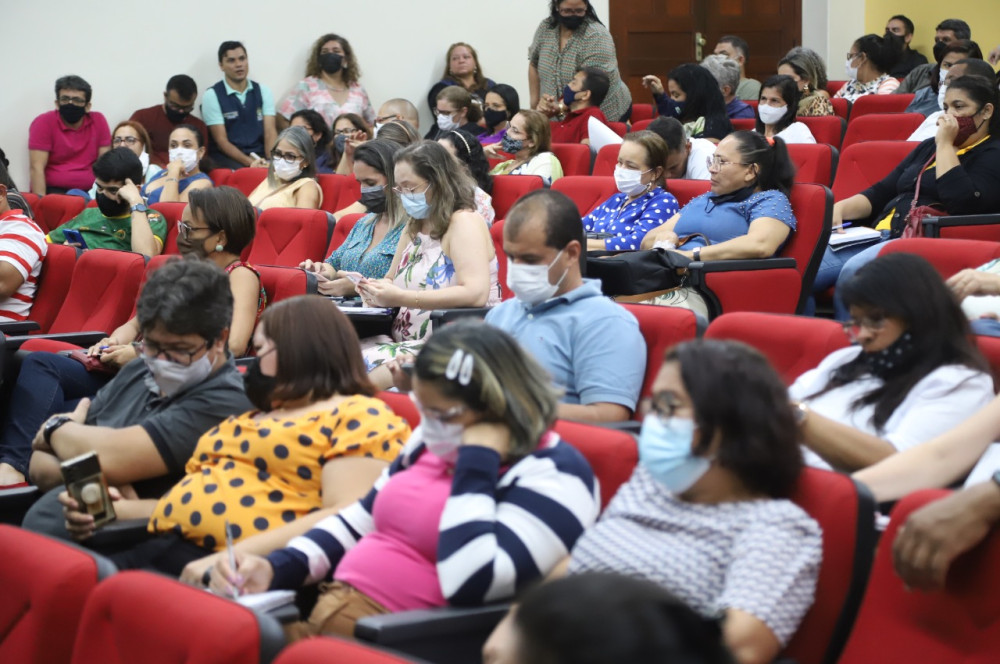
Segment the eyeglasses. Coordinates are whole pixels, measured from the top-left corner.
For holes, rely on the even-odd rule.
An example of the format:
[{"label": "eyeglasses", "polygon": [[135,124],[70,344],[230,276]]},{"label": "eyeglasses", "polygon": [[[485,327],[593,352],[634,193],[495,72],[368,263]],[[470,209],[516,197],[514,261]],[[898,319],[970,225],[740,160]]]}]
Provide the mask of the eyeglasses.
[{"label": "eyeglasses", "polygon": [[643,412],[657,415],[662,420],[666,420],[674,416],[677,410],[683,406],[682,402],[678,398],[673,392],[661,392],[655,394],[650,398],[643,400],[641,408]]},{"label": "eyeglasses", "polygon": [[446,423],[463,414],[470,409],[466,405],[460,404],[444,410],[427,407],[423,406],[411,391],[410,397],[419,412],[424,417],[440,421]]},{"label": "eyeglasses", "polygon": [[60,105],[71,104],[77,106],[86,106],[88,102],[85,98],[64,96],[60,96],[56,99]]},{"label": "eyeglasses", "polygon": [[375,118],[375,123],[379,124],[383,124],[387,122],[402,119],[398,114],[391,114],[393,115],[381,116]]},{"label": "eyeglasses", "polygon": [[113,138],[112,145],[115,146],[119,146],[123,144],[130,146],[133,146],[140,143],[141,139],[131,136],[127,136],[123,137],[117,137]]},{"label": "eyeglasses", "polygon": [[206,230],[212,231],[213,229],[207,226],[203,227],[193,227],[186,223],[187,222],[179,221],[177,223],[178,232],[181,237],[187,238],[191,232],[195,231]]},{"label": "eyeglasses", "polygon": [[193,111],[196,105],[192,104],[183,106],[168,100],[165,101],[166,106],[172,110],[182,113],[189,113]]},{"label": "eyeglasses", "polygon": [[292,164],[302,159],[302,157],[290,152],[283,153],[278,150],[272,150],[271,155],[272,159],[279,159],[289,164]]},{"label": "eyeglasses", "polygon": [[334,135],[350,135],[360,130],[353,127],[345,128],[334,130]]},{"label": "eyeglasses", "polygon": [[122,187],[117,186],[103,186],[95,182],[96,191],[97,193],[112,196],[116,196]]},{"label": "eyeglasses", "polygon": [[846,56],[848,60],[853,60],[858,57],[861,53],[855,53],[847,52]]},{"label": "eyeglasses", "polygon": [[210,342],[206,341],[197,348],[191,351],[179,349],[166,349],[162,348],[155,343],[146,340],[131,343],[137,352],[151,358],[158,358],[162,356],[167,360],[176,364],[187,366],[192,363],[195,355],[208,348]]},{"label": "eyeglasses", "polygon": [[559,15],[564,17],[577,16],[585,16],[587,12],[587,8],[581,8],[579,9],[562,9],[558,10]]},{"label": "eyeglasses", "polygon": [[886,319],[884,316],[874,316],[870,317],[863,317],[859,319],[849,319],[843,323],[843,328],[845,333],[852,342],[856,341],[862,329],[867,329],[875,333],[879,332],[885,327]]},{"label": "eyeglasses", "polygon": [[731,165],[750,166],[751,164],[729,161],[715,155],[706,158],[706,164],[709,169],[720,169],[726,166]]},{"label": "eyeglasses", "polygon": [[423,192],[417,192],[415,187],[405,187],[399,186],[393,187],[393,191],[398,194],[402,195],[403,194],[426,193],[430,186],[428,182],[424,188]]},{"label": "eyeglasses", "polygon": [[447,116],[451,116],[459,112],[458,110],[442,110],[434,108],[433,112],[435,116],[439,116],[443,115]]}]

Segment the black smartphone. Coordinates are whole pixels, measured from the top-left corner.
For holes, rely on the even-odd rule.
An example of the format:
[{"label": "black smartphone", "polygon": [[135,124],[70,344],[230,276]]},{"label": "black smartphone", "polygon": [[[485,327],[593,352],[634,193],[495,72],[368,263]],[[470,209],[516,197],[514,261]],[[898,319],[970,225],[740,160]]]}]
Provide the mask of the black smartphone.
[{"label": "black smartphone", "polygon": [[94,519],[95,527],[99,527],[116,519],[114,509],[97,455],[93,452],[89,452],[60,463],[61,472],[69,495],[78,503],[80,511],[91,515]]},{"label": "black smartphone", "polygon": [[62,231],[67,244],[76,244],[82,249],[87,249],[88,247],[86,242],[79,230],[71,229],[66,229]]}]

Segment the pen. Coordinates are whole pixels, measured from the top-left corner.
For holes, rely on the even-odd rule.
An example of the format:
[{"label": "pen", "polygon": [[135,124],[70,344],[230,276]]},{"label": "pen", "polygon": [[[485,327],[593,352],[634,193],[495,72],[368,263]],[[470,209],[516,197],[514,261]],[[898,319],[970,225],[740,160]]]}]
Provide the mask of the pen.
[{"label": "pen", "polygon": [[[233,544],[232,533],[229,521],[226,518],[225,523],[226,546],[228,557],[229,565],[232,572],[235,576],[237,569],[235,555]],[[235,588],[233,595],[233,599],[238,599],[239,594],[239,590]]]}]

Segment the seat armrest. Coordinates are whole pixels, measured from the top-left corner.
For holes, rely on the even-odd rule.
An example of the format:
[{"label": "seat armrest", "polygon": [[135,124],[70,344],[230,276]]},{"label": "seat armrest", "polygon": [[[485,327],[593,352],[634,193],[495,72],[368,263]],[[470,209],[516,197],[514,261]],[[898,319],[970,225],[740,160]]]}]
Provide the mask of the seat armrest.
[{"label": "seat armrest", "polygon": [[91,538],[86,541],[87,546],[99,550],[114,548],[141,542],[153,536],[147,531],[148,519],[141,518],[137,519],[116,520],[96,530]]},{"label": "seat armrest", "polygon": [[86,348],[96,343],[108,335],[105,331],[88,331],[86,332],[58,333],[54,334],[30,335],[26,335],[6,337],[5,342],[5,347],[10,351],[17,350],[24,343],[30,340],[38,340],[43,339],[59,341],[74,344]]},{"label": "seat armrest", "polygon": [[447,607],[409,611],[364,617],[357,622],[354,635],[360,640],[391,648],[402,653],[435,662],[479,662],[482,647],[489,635],[506,614],[510,607],[507,603],[470,608]]},{"label": "seat armrest", "polygon": [[595,426],[631,433],[637,435],[640,431],[642,423],[641,421],[633,420],[625,420],[621,421],[601,422],[586,423]]},{"label": "seat armrest", "polygon": [[699,273],[710,273],[740,271],[755,271],[769,269],[775,269],[796,268],[797,262],[792,258],[763,258],[759,259],[744,259],[701,261],[691,263],[687,268],[692,274]]},{"label": "seat armrest", "polygon": [[40,325],[34,321],[28,320],[26,321],[16,321],[0,323],[0,332],[4,335],[22,335],[40,329]]},{"label": "seat armrest", "polygon": [[446,325],[457,320],[464,318],[485,318],[486,314],[491,310],[487,307],[471,307],[469,308],[441,309],[432,311],[430,317],[433,326],[437,326]]},{"label": "seat armrest", "polygon": [[936,238],[940,237],[941,228],[965,226],[979,226],[1000,225],[1000,214],[984,214],[980,215],[931,216],[923,218],[923,230],[926,237]]}]

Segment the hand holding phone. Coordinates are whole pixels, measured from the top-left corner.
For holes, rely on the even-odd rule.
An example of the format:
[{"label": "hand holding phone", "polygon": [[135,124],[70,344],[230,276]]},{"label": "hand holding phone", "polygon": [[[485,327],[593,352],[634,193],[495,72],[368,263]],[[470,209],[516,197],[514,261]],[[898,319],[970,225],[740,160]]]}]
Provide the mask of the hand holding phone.
[{"label": "hand holding phone", "polygon": [[94,527],[97,528],[116,519],[115,512],[106,481],[101,470],[97,455],[92,451],[60,463],[61,471],[69,496],[75,500],[80,511],[93,517]]},{"label": "hand holding phone", "polygon": [[64,229],[63,234],[67,245],[77,246],[82,249],[88,249],[87,244],[80,231],[75,229]]},{"label": "hand holding phone", "polygon": [[367,281],[367,277],[366,277],[360,273],[353,271],[341,271],[340,274],[344,277],[351,281],[353,284],[357,285],[362,282]]}]

